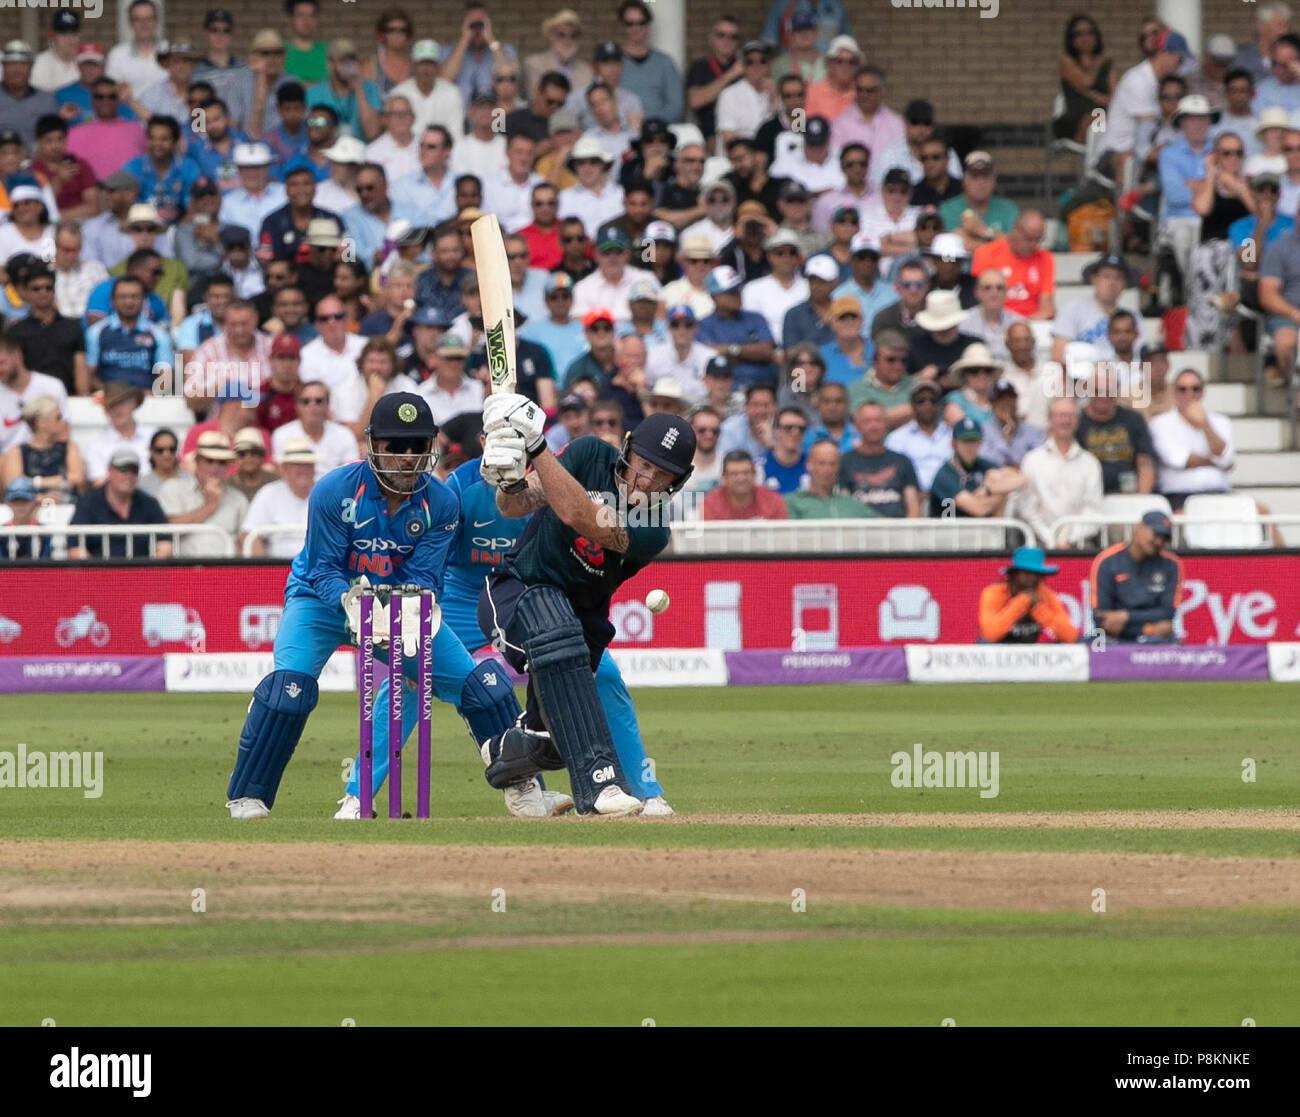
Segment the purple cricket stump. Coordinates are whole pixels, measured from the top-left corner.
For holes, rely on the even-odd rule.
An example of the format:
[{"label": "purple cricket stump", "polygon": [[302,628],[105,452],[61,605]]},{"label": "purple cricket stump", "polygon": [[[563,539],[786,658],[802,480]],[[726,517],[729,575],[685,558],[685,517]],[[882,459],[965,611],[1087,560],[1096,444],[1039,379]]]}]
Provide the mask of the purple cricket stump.
[{"label": "purple cricket stump", "polygon": [[373,758],[372,753],[373,737],[374,688],[373,596],[363,592],[359,599],[360,609],[360,621],[358,639],[360,731],[358,774],[358,794],[362,819],[370,818],[373,808]]},{"label": "purple cricket stump", "polygon": [[388,814],[390,819],[400,819],[402,815],[401,759],[404,688],[402,643],[402,596],[400,590],[395,590],[390,594],[389,603],[390,635],[389,642],[389,671],[388,766]]},{"label": "purple cricket stump", "polygon": [[416,818],[429,819],[431,806],[431,723],[433,696],[432,655],[433,636],[432,627],[432,594],[425,592],[420,595],[420,613],[419,628],[420,646],[417,667],[417,699],[418,703],[417,740],[417,795]]}]

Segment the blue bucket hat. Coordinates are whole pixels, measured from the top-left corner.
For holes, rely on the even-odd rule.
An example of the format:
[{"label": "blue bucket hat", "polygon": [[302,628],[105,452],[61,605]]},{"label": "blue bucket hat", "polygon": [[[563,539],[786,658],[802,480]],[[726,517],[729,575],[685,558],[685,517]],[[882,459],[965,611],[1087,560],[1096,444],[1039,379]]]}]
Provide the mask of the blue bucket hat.
[{"label": "blue bucket hat", "polygon": [[1001,569],[1000,573],[1005,574],[1013,570],[1028,572],[1043,575],[1050,575],[1058,573],[1059,567],[1047,564],[1042,549],[1034,546],[1021,546],[1014,551],[1009,565]]}]

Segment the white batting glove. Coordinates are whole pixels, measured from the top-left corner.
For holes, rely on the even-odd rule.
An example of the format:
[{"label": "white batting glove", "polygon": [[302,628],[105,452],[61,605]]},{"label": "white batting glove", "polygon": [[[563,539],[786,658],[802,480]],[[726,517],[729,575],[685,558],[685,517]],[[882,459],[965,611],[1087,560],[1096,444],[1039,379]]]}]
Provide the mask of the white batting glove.
[{"label": "white batting glove", "polygon": [[523,438],[507,427],[501,427],[486,436],[480,466],[480,475],[488,484],[498,488],[523,481],[527,468],[528,455]]},{"label": "white batting glove", "polygon": [[526,397],[515,392],[490,395],[485,401],[483,410],[484,430],[487,435],[499,430],[511,430],[522,438],[529,457],[538,453],[546,445],[542,433],[545,422],[545,413],[541,408]]}]

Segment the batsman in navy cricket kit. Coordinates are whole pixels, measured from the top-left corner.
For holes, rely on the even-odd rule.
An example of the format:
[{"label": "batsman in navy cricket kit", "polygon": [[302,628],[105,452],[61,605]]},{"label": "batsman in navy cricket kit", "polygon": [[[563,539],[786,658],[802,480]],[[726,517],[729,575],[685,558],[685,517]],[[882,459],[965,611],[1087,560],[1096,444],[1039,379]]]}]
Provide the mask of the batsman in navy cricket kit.
[{"label": "batsman in navy cricket kit", "polygon": [[497,507],[505,517],[533,514],[519,540],[484,583],[478,607],[479,626],[510,664],[529,675],[526,709],[518,724],[492,738],[483,749],[487,780],[494,788],[551,769],[567,768],[578,812],[617,816],[639,814],[644,804],[627,790],[633,785],[623,773],[593,677],[615,630],[609,619],[610,599],[620,585],[650,563],[669,543],[667,502],[691,477],[695,434],[686,420],[663,412],[648,417],[615,449],[591,435],[575,439],[558,458],[545,446],[542,409],[522,395],[501,392],[485,400],[482,478],[497,489]]},{"label": "batsman in navy cricket kit", "polygon": [[[365,460],[337,468],[320,480],[310,494],[306,542],[293,562],[285,591],[285,605],[274,644],[274,669],[254,690],[227,793],[232,819],[267,817],[281,780],[318,696],[317,678],[338,645],[357,640],[362,582],[423,587],[441,595],[443,573],[458,517],[457,499],[430,472],[434,463],[437,428],[426,399],[413,393],[394,393],[376,402],[367,430],[368,452]],[[438,626],[432,637],[432,675],[435,694],[460,712],[478,746],[512,726],[521,711],[506,673],[494,660],[477,666],[451,630]],[[513,813],[537,818],[572,808],[568,795],[544,791],[537,779],[523,778],[499,784]],[[386,719],[375,716],[371,743],[377,789],[386,772]],[[373,805],[359,803],[355,768],[336,818],[371,817]],[[371,619],[375,643],[385,649],[389,627],[386,605],[375,603]],[[409,738],[419,715],[418,701],[402,701],[402,740]],[[410,652],[402,659],[406,690],[414,694],[417,657]],[[388,708],[388,678],[376,689],[375,708]],[[403,624],[404,638],[416,634],[415,624]]]}]

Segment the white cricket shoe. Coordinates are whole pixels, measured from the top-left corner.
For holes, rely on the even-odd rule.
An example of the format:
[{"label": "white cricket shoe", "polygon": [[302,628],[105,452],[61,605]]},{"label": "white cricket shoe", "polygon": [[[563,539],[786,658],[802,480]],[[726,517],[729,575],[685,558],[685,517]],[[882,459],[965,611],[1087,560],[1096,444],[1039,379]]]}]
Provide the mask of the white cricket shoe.
[{"label": "white cricket shoe", "polygon": [[675,810],[665,801],[664,796],[660,795],[649,798],[644,801],[642,813],[643,817],[666,817],[675,815]]},{"label": "white cricket shoe", "polygon": [[345,793],[344,797],[338,801],[339,809],[332,817],[337,820],[361,820],[361,805],[359,797]]},{"label": "white cricket shoe", "polygon": [[573,800],[567,794],[543,790],[536,777],[530,777],[510,785],[502,790],[506,807],[513,816],[524,818],[544,818],[565,813],[573,808]]},{"label": "white cricket shoe", "polygon": [[227,802],[225,807],[229,808],[231,819],[259,819],[269,817],[269,809],[261,799],[249,797],[242,797]]},{"label": "white cricket shoe", "polygon": [[640,814],[643,809],[642,801],[629,795],[617,786],[610,786],[601,791],[593,805],[594,813],[607,817],[630,816]]}]

